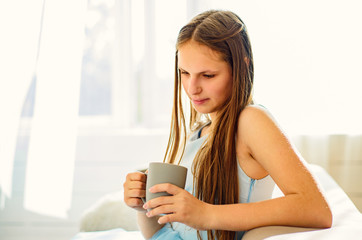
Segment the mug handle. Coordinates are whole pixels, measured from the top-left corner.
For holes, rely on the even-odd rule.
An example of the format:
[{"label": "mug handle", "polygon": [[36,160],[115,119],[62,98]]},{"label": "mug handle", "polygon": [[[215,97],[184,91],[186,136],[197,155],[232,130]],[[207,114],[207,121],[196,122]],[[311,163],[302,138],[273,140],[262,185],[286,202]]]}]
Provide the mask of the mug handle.
[{"label": "mug handle", "polygon": [[[142,169],[144,170],[140,170],[138,171],[146,175],[147,178],[148,169]],[[145,197],[141,197],[141,199],[144,205],[146,202],[146,198]]]},{"label": "mug handle", "polygon": [[[141,199],[143,202],[144,205],[146,202],[146,198],[145,197],[141,197]],[[144,172],[144,173],[146,176],[147,178],[147,172]]]}]

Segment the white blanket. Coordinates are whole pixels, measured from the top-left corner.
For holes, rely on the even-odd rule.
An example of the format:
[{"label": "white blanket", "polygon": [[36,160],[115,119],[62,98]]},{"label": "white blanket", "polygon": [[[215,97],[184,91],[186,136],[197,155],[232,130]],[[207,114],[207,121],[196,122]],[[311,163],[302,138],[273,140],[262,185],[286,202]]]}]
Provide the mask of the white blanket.
[{"label": "white blanket", "polygon": [[120,228],[109,230],[105,231],[87,232],[82,232],[77,234],[72,240],[144,240],[144,239],[140,231],[127,231]]}]

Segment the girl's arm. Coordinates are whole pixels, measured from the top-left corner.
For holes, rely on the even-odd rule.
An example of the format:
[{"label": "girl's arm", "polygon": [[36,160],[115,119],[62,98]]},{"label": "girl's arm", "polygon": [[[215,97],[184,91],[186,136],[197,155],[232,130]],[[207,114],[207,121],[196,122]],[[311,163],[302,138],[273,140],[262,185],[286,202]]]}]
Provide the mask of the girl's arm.
[{"label": "girl's arm", "polygon": [[149,239],[164,226],[164,224],[160,225],[158,222],[158,220],[159,216],[155,216],[151,218],[149,218],[146,216],[146,212],[141,212],[140,210],[137,214],[138,221],[138,225],[145,239]]},{"label": "girl's arm", "polygon": [[[238,147],[242,145],[247,148],[251,158],[258,162],[270,175],[284,194],[285,196],[280,198],[247,204],[217,206],[213,206],[210,229],[241,230],[251,229],[256,227],[270,225],[283,225],[321,228],[330,227],[332,223],[332,215],[329,207],[315,180],[305,165],[303,158],[300,156],[269,114],[265,109],[257,107],[248,107],[242,113],[239,118],[238,129]],[[231,219],[239,219],[237,222]]]},{"label": "girl's arm", "polygon": [[265,110],[257,107],[247,107],[239,117],[238,130],[238,148],[241,143],[246,146],[251,157],[255,160],[268,172],[284,194],[284,197],[254,203],[223,205],[211,205],[200,201],[184,190],[168,184],[161,184],[153,187],[153,192],[166,191],[175,196],[155,199],[147,203],[147,207],[154,208],[147,216],[151,217],[163,213],[171,213],[160,218],[159,223],[174,222],[181,222],[200,230],[215,229],[236,231],[247,230],[257,227],[271,225],[284,225],[305,227],[326,228],[332,225],[332,215],[329,207],[315,180],[306,167],[302,158],[292,146],[275,122]]}]

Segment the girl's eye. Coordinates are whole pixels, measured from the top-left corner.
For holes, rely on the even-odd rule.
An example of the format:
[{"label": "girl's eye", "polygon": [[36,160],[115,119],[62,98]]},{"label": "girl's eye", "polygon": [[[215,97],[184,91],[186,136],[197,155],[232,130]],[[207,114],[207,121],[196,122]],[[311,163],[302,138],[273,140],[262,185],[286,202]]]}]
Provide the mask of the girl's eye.
[{"label": "girl's eye", "polygon": [[180,74],[183,75],[187,75],[188,73],[189,72],[183,71],[180,70]]},{"label": "girl's eye", "polygon": [[216,76],[213,74],[204,74],[204,77],[208,78],[212,78]]}]

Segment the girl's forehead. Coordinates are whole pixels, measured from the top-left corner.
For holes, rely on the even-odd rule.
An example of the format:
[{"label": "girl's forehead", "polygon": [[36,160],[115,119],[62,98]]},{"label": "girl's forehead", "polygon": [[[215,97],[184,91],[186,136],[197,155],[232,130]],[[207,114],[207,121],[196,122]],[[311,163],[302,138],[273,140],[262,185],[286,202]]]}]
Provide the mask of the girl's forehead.
[{"label": "girl's forehead", "polygon": [[199,64],[214,65],[224,64],[226,63],[223,59],[222,55],[218,52],[205,45],[192,40],[189,41],[181,45],[178,49],[178,64],[181,68],[183,66],[185,67],[190,64],[194,65],[195,63]]},{"label": "girl's forehead", "polygon": [[215,50],[214,50],[206,45],[198,42],[194,40],[190,40],[178,47],[178,52],[189,51],[202,54],[208,56],[206,57],[212,58],[215,60],[222,60],[222,54],[219,52]]}]

